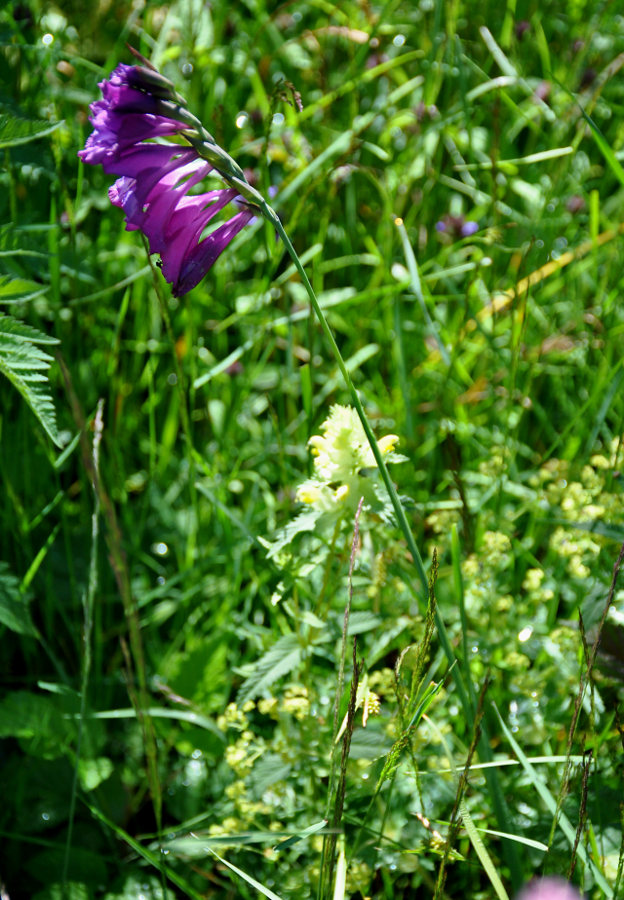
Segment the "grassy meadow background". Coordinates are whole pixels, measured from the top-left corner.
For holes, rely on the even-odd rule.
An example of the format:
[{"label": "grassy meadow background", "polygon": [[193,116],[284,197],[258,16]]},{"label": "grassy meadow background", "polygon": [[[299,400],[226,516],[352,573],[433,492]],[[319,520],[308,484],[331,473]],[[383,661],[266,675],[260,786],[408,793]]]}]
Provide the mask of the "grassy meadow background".
[{"label": "grassy meadow background", "polygon": [[[569,879],[591,899],[623,896],[624,588],[617,578],[623,534],[624,228],[624,10],[619,3],[584,0],[466,0],[155,2],[7,2],[0,11],[0,798],[0,881],[7,900],[218,898],[512,898],[532,877],[553,873]],[[106,195],[113,178],[76,158],[89,132],[88,105],[99,97],[98,83],[120,62],[132,63],[131,44],[171,79],[191,110],[273,202],[308,272],[377,437],[396,433],[404,460],[390,468],[430,580],[429,602],[403,535],[392,516],[350,512],[296,533],[297,489],[314,471],[308,441],[349,394],[291,261],[267,224],[246,228],[195,290],[178,301]]]}]

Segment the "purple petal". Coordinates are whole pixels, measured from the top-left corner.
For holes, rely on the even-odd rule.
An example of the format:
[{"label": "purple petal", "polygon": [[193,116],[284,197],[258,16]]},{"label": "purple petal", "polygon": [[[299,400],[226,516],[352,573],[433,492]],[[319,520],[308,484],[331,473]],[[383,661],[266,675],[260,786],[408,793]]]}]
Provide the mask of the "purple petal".
[{"label": "purple petal", "polygon": [[166,224],[165,233],[165,244],[172,245],[175,241],[178,248],[185,238],[187,241],[187,249],[200,239],[202,232],[215,215],[231,202],[237,194],[236,189],[222,189],[182,199]]},{"label": "purple petal", "polygon": [[471,221],[467,221],[463,223],[460,230],[462,237],[468,237],[474,234],[479,230],[479,226],[477,222]]},{"label": "purple petal", "polygon": [[[148,220],[154,222],[165,221],[170,217],[178,203],[190,189],[211,171],[211,165],[202,159],[193,159],[188,162],[174,167],[162,175],[163,170],[151,170],[139,173],[136,179],[137,186],[133,201],[122,207],[133,225],[145,228]],[[157,179],[154,184],[154,175]]]},{"label": "purple petal", "polygon": [[182,199],[174,214],[166,225],[166,232],[162,256],[164,277],[172,283],[176,283],[186,259],[192,254],[198,243],[205,228],[218,212],[230,202],[236,194],[235,189],[225,189]]},{"label": "purple petal", "polygon": [[[244,209],[227,222],[220,226],[184,257],[178,276],[173,283],[172,293],[176,296],[180,296],[188,292],[200,282],[219,256],[232,240],[255,215],[250,209]],[[165,254],[163,254],[163,274],[170,281],[165,271]]]}]

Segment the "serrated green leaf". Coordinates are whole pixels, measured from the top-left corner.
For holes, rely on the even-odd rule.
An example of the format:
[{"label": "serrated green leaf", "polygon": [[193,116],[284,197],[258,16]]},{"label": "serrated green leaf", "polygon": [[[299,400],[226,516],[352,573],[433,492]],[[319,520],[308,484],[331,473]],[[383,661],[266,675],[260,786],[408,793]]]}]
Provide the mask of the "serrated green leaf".
[{"label": "serrated green leaf", "polygon": [[36,893],[31,900],[89,900],[90,894],[86,884],[79,882],[66,882],[64,883],[56,883],[48,886],[43,890]]},{"label": "serrated green leaf", "polygon": [[59,341],[12,317],[0,313],[0,372],[5,375],[23,397],[47,433],[56,445],[60,446],[55,409],[48,388],[48,371],[53,358],[41,349],[38,344],[48,345],[60,343]]},{"label": "serrated green leaf", "polygon": [[267,555],[269,559],[275,558],[281,551],[286,546],[291,543],[295,536],[300,533],[306,531],[314,531],[316,524],[322,513],[320,509],[311,508],[301,513],[284,527],[276,536],[274,540],[270,542],[265,542],[268,549]]},{"label": "serrated green leaf", "polygon": [[6,304],[30,300],[42,294],[47,290],[46,286],[26,279],[18,278],[14,278],[8,275],[0,276],[0,304],[6,303]]},{"label": "serrated green leaf", "polygon": [[273,647],[254,664],[252,671],[241,687],[236,701],[239,706],[259,695],[279,678],[295,669],[301,661],[301,648],[296,634],[287,634],[280,638]]},{"label": "serrated green leaf", "polygon": [[19,117],[9,114],[1,114],[0,119],[0,149],[23,144],[48,135],[60,127],[64,122],[50,123],[44,120],[33,120]]},{"label": "serrated green leaf", "polygon": [[25,691],[9,693],[0,703],[0,738],[13,737],[29,742],[28,751],[34,755],[52,758],[62,755],[66,747],[75,737],[75,726],[72,720],[67,717],[68,705],[57,697],[46,696]]},{"label": "serrated green leaf", "polygon": [[351,613],[349,618],[347,634],[351,636],[359,634],[379,628],[382,624],[383,620],[378,616],[367,610],[356,610]]},{"label": "serrated green leaf", "polygon": [[10,571],[7,563],[0,561],[0,622],[11,630],[23,635],[36,636],[37,632],[32,622],[26,597],[19,591],[19,581]]}]

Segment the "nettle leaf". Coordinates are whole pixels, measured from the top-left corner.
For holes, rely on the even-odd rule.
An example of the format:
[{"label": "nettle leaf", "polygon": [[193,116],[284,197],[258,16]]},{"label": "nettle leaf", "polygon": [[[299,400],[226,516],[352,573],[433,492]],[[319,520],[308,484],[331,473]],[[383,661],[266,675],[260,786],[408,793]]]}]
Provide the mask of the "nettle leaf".
[{"label": "nettle leaf", "polygon": [[240,707],[246,702],[260,695],[279,678],[297,668],[301,661],[302,649],[296,634],[286,634],[279,639],[273,647],[254,664],[251,672],[241,687],[237,697],[237,703]]},{"label": "nettle leaf", "polygon": [[19,581],[10,571],[7,563],[0,561],[0,622],[11,630],[23,635],[36,636],[37,632],[32,622],[26,597],[20,592]]},{"label": "nettle leaf", "polygon": [[8,114],[0,114],[0,149],[23,144],[50,134],[62,125],[63,121],[54,123],[43,120],[33,120]]},{"label": "nettle leaf", "polygon": [[15,278],[9,275],[2,275],[0,278],[0,304],[7,303],[13,303],[21,301],[27,301],[35,298],[46,292],[48,286],[22,278]]},{"label": "nettle leaf", "polygon": [[48,386],[48,371],[53,358],[36,345],[50,345],[59,343],[59,341],[10,316],[0,313],[0,373],[4,374],[20,393],[47,433],[57,446],[61,446],[56,423],[56,414]]},{"label": "nettle leaf", "polygon": [[286,546],[289,545],[298,534],[305,531],[310,532],[315,530],[317,522],[322,515],[322,510],[312,507],[302,512],[294,519],[288,523],[280,530],[272,541],[262,541],[268,550],[267,557],[274,560]]}]

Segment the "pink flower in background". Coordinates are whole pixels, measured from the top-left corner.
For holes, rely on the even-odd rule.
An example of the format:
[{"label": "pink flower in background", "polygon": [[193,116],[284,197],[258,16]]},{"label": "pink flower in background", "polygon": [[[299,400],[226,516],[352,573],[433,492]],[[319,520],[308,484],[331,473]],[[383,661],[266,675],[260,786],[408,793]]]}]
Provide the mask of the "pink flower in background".
[{"label": "pink flower in background", "polygon": [[[106,173],[120,176],[109,190],[110,201],[125,212],[127,230],[140,230],[147,237],[150,253],[161,254],[163,276],[171,283],[174,296],[185,294],[198,284],[231,241],[255,217],[255,209],[242,198],[236,188],[230,187],[192,195],[187,193],[216,168],[192,147],[171,143],[152,143],[153,140],[177,136],[198,137],[192,118],[180,104],[184,102],[176,95],[172,84],[154,69],[120,64],[100,86],[103,98],[90,106],[90,120],[94,128],[79,156],[85,163],[101,165]],[[235,202],[239,212],[202,239],[203,232],[214,216],[231,202]]]},{"label": "pink flower in background", "polygon": [[583,900],[583,896],[578,889],[560,877],[554,876],[545,876],[545,877],[533,880],[526,887],[525,886],[515,900]]}]

